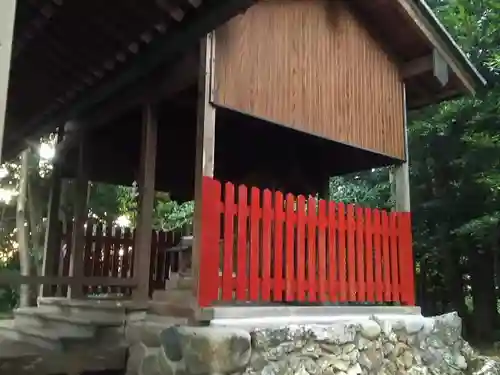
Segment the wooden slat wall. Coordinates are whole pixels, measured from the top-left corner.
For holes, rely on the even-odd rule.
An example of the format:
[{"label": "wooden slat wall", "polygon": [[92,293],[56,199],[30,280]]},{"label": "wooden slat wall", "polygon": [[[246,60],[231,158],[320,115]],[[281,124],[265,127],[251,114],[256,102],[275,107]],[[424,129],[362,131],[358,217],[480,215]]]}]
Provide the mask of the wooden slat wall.
[{"label": "wooden slat wall", "polygon": [[233,19],[216,31],[215,83],[214,104],[229,108],[315,135],[356,146],[400,159],[404,159],[404,125],[403,88],[397,68],[360,22],[353,16],[343,2],[323,0],[272,0],[258,2],[244,14]]}]

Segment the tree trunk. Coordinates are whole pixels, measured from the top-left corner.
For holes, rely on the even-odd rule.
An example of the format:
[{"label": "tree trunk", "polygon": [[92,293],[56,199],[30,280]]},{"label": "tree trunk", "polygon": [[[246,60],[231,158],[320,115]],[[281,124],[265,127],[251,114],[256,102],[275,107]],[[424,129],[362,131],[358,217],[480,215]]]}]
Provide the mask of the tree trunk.
[{"label": "tree trunk", "polygon": [[29,207],[28,211],[29,223],[31,238],[31,247],[34,254],[35,261],[34,261],[32,266],[34,274],[40,275],[43,261],[43,247],[42,234],[43,228],[42,211],[40,207],[40,203],[39,195],[34,191],[36,190],[28,178],[27,186],[28,196],[27,202]]},{"label": "tree trunk", "polygon": [[[17,199],[16,220],[17,240],[19,248],[20,270],[21,275],[26,276],[30,276],[31,266],[28,233],[26,223],[26,207],[27,193],[29,150],[22,151],[21,160],[21,167],[19,183],[19,194]],[[20,307],[25,307],[30,305],[30,286],[26,284],[20,286]]]},{"label": "tree trunk", "polygon": [[474,310],[473,308],[474,336],[478,339],[485,343],[493,342],[494,338],[495,323],[497,316],[497,305],[495,289],[493,255],[491,249],[480,249],[477,251],[472,252],[471,263],[471,280]]},{"label": "tree trunk", "polygon": [[467,319],[468,311],[465,301],[463,277],[462,273],[462,268],[460,264],[460,258],[461,250],[448,245],[445,245],[443,250],[444,260],[444,279],[451,309],[457,311],[462,318]]}]

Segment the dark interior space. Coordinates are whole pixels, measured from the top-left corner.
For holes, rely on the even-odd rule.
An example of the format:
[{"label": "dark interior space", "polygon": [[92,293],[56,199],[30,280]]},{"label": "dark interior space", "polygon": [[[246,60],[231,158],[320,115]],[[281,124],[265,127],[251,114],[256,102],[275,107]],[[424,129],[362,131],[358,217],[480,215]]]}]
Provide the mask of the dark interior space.
[{"label": "dark interior space", "polygon": [[[317,193],[322,191],[327,177],[389,165],[397,162],[392,158],[300,132],[223,108],[217,110],[216,129],[215,176],[220,180],[295,193]],[[193,199],[196,123],[196,87],[177,95],[175,99],[159,103],[158,108],[158,139],[156,169],[156,190],[170,192],[173,198],[181,201]],[[137,108],[112,122],[88,132],[87,168],[91,181],[131,185],[138,175],[141,129],[141,110]],[[77,151],[72,149],[65,158],[64,175],[67,179],[75,176]]]}]

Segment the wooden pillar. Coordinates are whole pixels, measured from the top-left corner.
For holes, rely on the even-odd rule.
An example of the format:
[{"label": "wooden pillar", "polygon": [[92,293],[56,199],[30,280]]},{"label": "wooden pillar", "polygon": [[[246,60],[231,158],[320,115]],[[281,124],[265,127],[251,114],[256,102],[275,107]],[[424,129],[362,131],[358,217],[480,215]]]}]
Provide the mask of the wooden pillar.
[{"label": "wooden pillar", "polygon": [[134,279],[138,283],[132,294],[133,299],[143,301],[149,298],[150,263],[151,253],[151,235],[153,220],[155,189],[156,154],[157,144],[157,115],[152,105],[148,104],[144,106],[143,117],[140,168],[138,185],[139,189],[139,200],[135,240],[134,245]]},{"label": "wooden pillar", "polygon": [[[47,228],[45,233],[44,252],[42,270],[42,276],[57,276],[59,268],[60,253],[61,247],[61,223],[59,215],[61,196],[62,179],[61,174],[61,161],[58,156],[56,150],[56,154],[53,160],[53,167],[50,184],[50,194],[48,206]],[[40,289],[40,296],[44,297],[53,296],[55,292],[55,287],[51,285],[42,285]],[[61,142],[63,137],[64,127],[60,127],[57,138],[57,145]]]},{"label": "wooden pillar", "polygon": [[325,175],[322,180],[322,183],[320,187],[321,190],[319,192],[319,199],[323,199],[327,201],[331,200],[330,199],[330,181],[331,177],[329,175]]},{"label": "wooden pillar", "polygon": [[405,158],[406,160],[398,165],[392,167],[390,170],[391,194],[395,203],[394,210],[401,212],[410,212],[410,194],[409,171],[408,135],[407,122],[406,90],[403,84],[404,95],[403,96],[404,100],[402,105],[404,106],[404,121],[405,143]]},{"label": "wooden pillar", "polygon": [[[75,181],[74,212],[74,216],[71,253],[69,275],[82,280],[84,276],[84,267],[85,223],[88,217],[87,205],[88,191],[88,187],[89,183],[85,166],[86,145],[86,141],[83,137],[79,146],[79,154],[77,170],[77,175]],[[68,298],[83,298],[83,287],[76,285],[68,287]]]},{"label": "wooden pillar", "polygon": [[13,39],[13,32],[15,20],[16,0],[2,0],[0,3],[0,159],[1,159],[5,122],[5,118],[7,103],[8,84],[9,80],[11,59],[11,54]]},{"label": "wooden pillar", "polygon": [[196,297],[198,293],[199,273],[199,267],[203,266],[199,263],[199,257],[201,245],[202,215],[201,211],[202,203],[202,184],[203,176],[213,177],[214,173],[215,126],[215,120],[216,112],[215,108],[211,103],[213,91],[213,73],[215,46],[215,33],[211,32],[201,41],[200,52],[200,59],[198,93],[197,120],[196,147],[195,172],[195,191],[194,226],[194,240],[192,253],[193,291]]}]

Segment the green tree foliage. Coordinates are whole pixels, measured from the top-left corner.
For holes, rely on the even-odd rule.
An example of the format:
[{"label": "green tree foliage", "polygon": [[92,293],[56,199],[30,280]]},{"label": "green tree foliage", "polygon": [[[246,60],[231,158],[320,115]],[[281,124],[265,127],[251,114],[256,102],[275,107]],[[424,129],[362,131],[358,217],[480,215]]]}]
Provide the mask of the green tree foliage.
[{"label": "green tree foliage", "polygon": [[[43,255],[43,243],[46,227],[47,208],[50,192],[50,179],[52,171],[50,161],[41,160],[36,149],[29,153],[29,175],[26,223],[29,234],[28,250],[34,266],[34,273],[39,272]],[[0,215],[0,269],[7,269],[19,271],[18,243],[16,237],[16,194],[19,188],[20,166],[20,160],[18,159],[4,165],[3,178],[0,179],[0,191],[5,192],[0,197]],[[137,210],[137,187],[117,186],[99,183],[91,183],[89,188],[88,211],[89,216],[103,223],[114,224],[122,215],[130,219],[130,225],[134,227]],[[158,192],[155,199],[154,222],[154,229],[171,230],[191,224],[193,211],[193,201],[180,204],[170,199],[169,194]],[[18,290],[8,287],[0,287],[0,312],[11,309],[18,303]],[[63,181],[66,199],[63,199],[61,210],[69,221],[71,220],[73,209],[72,205],[73,199],[74,187],[71,181]],[[52,137],[42,142],[54,142]],[[12,199],[7,199],[9,191],[12,195]]]},{"label": "green tree foliage", "polygon": [[329,198],[334,201],[348,203],[355,203],[366,207],[381,208],[388,208],[391,206],[390,195],[390,189],[388,177],[389,173],[385,167],[377,170],[368,172],[355,174],[348,176],[336,176],[331,178],[329,182]]},{"label": "green tree foliage", "polygon": [[[500,285],[500,223],[500,63],[500,2],[496,0],[435,0],[429,2],[441,20],[489,82],[488,89],[480,90],[475,97],[466,97],[429,108],[410,115],[409,134],[411,192],[419,301],[427,315],[456,310],[464,317],[468,334],[486,340],[494,340],[499,321],[497,307]],[[352,202],[358,200],[364,204],[380,206],[389,190],[388,185],[381,185],[380,175],[368,172],[344,180],[345,188],[336,192]]]}]

